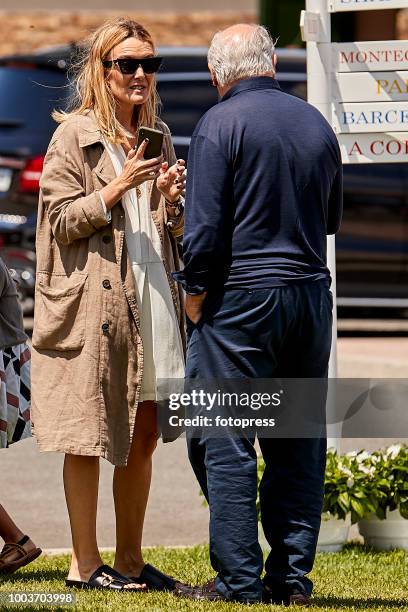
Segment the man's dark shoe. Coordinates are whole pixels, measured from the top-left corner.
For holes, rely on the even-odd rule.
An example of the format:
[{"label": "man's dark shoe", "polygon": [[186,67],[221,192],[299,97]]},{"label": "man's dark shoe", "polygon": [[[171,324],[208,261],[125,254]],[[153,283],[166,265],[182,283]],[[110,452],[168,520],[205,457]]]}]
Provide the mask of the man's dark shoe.
[{"label": "man's dark shoe", "polygon": [[299,591],[294,591],[290,594],[289,599],[289,601],[287,605],[295,605],[302,606],[306,607],[311,605],[311,597]]},{"label": "man's dark shoe", "polygon": [[311,597],[296,589],[290,590],[285,587],[272,588],[264,583],[262,598],[263,603],[290,606],[290,605],[307,606],[311,605]]},{"label": "man's dark shoe", "polygon": [[262,598],[262,602],[268,604],[275,604],[279,605],[286,604],[289,598],[288,591],[286,587],[271,587],[264,583],[263,586]]},{"label": "man's dark shoe", "polygon": [[248,600],[228,599],[218,592],[215,587],[215,578],[200,586],[189,586],[182,583],[176,583],[175,589],[172,592],[175,596],[188,598],[194,600],[219,601],[238,602],[248,604],[254,604],[261,603],[257,600]]},{"label": "man's dark shoe", "polygon": [[220,601],[229,601],[217,591],[215,587],[215,579],[213,579],[200,586],[191,586],[181,583],[177,582],[173,591],[172,591],[174,595],[195,600]]}]

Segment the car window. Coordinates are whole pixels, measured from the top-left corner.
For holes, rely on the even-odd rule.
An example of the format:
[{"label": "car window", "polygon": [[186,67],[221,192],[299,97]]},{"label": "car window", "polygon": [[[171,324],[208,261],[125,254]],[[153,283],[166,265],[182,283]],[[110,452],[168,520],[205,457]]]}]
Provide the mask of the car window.
[{"label": "car window", "polygon": [[368,204],[368,215],[373,207],[377,204],[400,207],[405,199],[405,190],[404,179],[407,175],[408,169],[405,164],[369,164],[347,164],[343,166],[344,186],[344,197],[346,202],[351,202],[355,205],[360,204]]},{"label": "car window", "polygon": [[306,81],[288,80],[281,78],[277,74],[277,78],[280,86],[283,91],[290,94],[305,100],[307,99],[307,85]]},{"label": "car window", "polygon": [[302,61],[296,53],[294,57],[284,56],[280,55],[278,51],[277,73],[276,77],[282,90],[290,94],[305,100],[307,99],[307,83],[306,66],[305,57]]},{"label": "car window", "polygon": [[185,137],[191,136],[198,121],[207,110],[217,102],[218,98],[217,90],[212,86],[208,73],[203,76],[198,77],[191,74],[185,74],[185,78],[182,78],[182,72],[167,80],[158,81],[158,90],[163,105],[161,115],[164,121],[168,124],[173,135]]},{"label": "car window", "polygon": [[[164,52],[163,56],[164,58],[162,66],[158,75],[160,79],[161,73],[182,72],[199,72],[208,73],[208,68],[207,59],[205,54],[201,55],[171,55]],[[158,54],[161,55],[159,48]]]},{"label": "car window", "polygon": [[51,117],[51,113],[54,108],[60,108],[64,106],[68,93],[68,87],[66,87],[66,78],[63,72],[22,67],[10,66],[0,66],[0,134],[18,128],[25,127],[31,131],[48,131],[55,128],[55,123]]}]

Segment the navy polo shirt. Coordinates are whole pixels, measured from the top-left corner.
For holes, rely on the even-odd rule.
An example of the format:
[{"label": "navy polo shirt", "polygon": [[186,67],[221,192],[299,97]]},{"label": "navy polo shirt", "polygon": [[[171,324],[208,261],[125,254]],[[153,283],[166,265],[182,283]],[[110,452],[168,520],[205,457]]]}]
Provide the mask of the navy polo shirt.
[{"label": "navy polo shirt", "polygon": [[201,118],[193,134],[189,152],[185,207],[184,270],[173,275],[189,293],[196,294],[215,288],[268,288],[329,278],[326,262],[326,235],[335,233],[339,228],[342,211],[342,167],[339,147],[334,132],[318,110],[302,100],[283,92],[274,78],[256,77],[243,80],[229,90],[225,96]]}]

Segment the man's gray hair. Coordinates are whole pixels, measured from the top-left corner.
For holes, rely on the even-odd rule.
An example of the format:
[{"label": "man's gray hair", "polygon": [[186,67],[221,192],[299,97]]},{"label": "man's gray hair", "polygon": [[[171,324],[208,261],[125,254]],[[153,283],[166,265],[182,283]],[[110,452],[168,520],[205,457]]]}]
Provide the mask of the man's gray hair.
[{"label": "man's gray hair", "polygon": [[273,58],[275,50],[275,44],[267,29],[263,26],[254,24],[252,31],[248,29],[248,33],[240,36],[236,35],[226,36],[223,31],[217,32],[213,38],[208,53],[208,62],[215,75],[219,85],[224,86],[238,80],[262,75],[268,73],[275,73]]}]

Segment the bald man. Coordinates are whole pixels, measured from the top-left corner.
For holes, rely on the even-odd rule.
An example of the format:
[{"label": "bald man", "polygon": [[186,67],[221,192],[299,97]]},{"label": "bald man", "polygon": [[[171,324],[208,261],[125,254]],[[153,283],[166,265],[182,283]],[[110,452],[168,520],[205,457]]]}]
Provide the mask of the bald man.
[{"label": "bald man", "polygon": [[[208,53],[209,71],[222,99],[199,121],[192,138],[188,161],[184,250],[185,270],[174,277],[185,286],[189,339],[185,377],[196,380],[317,378],[326,382],[331,343],[332,303],[329,272],[326,262],[326,236],[338,231],[342,210],[342,168],[339,148],[333,131],[319,112],[305,102],[281,91],[275,77],[276,58],[273,41],[263,26],[237,25],[215,35]],[[322,423],[321,436],[284,439],[253,431],[239,435],[191,429],[187,432],[189,459],[210,506],[210,555],[216,578],[201,587],[179,587],[177,594],[197,599],[265,602],[308,605],[313,585],[307,575],[313,567],[322,510],[326,449],[325,428]],[[266,468],[259,491],[263,530],[271,548],[262,580],[263,558],[258,541],[256,501],[257,489],[257,460],[253,442],[257,433]],[[202,413],[215,418],[218,405]],[[257,416],[248,407],[245,416]],[[306,413],[310,407],[306,402],[302,408]]]}]

